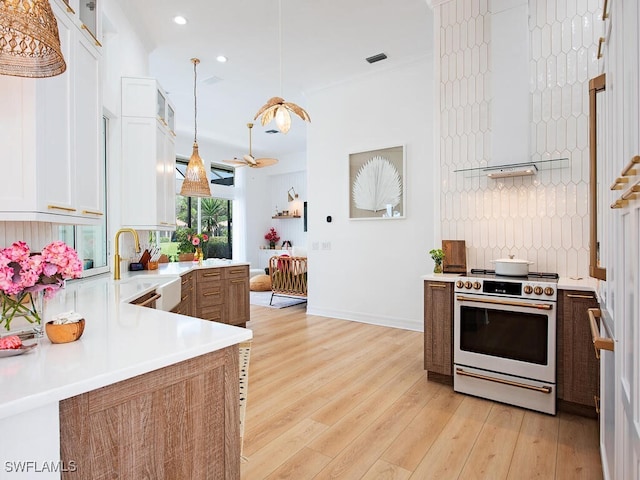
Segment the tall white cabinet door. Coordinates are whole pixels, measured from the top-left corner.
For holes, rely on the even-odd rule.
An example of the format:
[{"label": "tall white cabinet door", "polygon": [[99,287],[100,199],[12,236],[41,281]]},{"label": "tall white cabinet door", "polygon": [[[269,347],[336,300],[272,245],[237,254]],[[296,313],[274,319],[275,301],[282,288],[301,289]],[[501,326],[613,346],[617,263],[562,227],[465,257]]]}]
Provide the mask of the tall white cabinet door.
[{"label": "tall white cabinet door", "polygon": [[71,19],[53,3],[52,8],[58,19],[58,26],[62,51],[67,63],[67,69],[63,74],[42,80],[35,80],[37,87],[36,106],[37,138],[38,200],[38,211],[61,215],[77,215],[77,209],[74,203],[74,182],[72,150],[72,135],[74,131],[73,94],[75,86],[74,81],[73,67],[69,64],[74,57],[74,43],[76,27]]},{"label": "tall white cabinet door", "polygon": [[100,141],[101,137],[96,133],[101,131],[102,110],[100,96],[96,94],[96,89],[100,89],[99,59],[95,47],[82,36],[76,46],[75,59],[75,103],[75,133],[74,137],[76,205],[82,215],[100,217],[104,211],[104,199],[103,188],[99,187],[104,184]]}]

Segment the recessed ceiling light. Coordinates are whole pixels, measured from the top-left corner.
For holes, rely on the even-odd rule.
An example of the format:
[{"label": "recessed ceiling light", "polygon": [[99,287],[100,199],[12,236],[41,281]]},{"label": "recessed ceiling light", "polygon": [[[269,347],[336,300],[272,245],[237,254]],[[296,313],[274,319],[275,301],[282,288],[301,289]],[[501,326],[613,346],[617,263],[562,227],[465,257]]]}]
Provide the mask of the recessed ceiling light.
[{"label": "recessed ceiling light", "polygon": [[185,17],[178,15],[173,18],[174,23],[178,24],[179,25],[184,25],[187,23],[187,19]]},{"label": "recessed ceiling light", "polygon": [[223,55],[220,55],[216,57],[216,60],[221,63],[225,63],[229,60],[228,59],[227,57]]}]

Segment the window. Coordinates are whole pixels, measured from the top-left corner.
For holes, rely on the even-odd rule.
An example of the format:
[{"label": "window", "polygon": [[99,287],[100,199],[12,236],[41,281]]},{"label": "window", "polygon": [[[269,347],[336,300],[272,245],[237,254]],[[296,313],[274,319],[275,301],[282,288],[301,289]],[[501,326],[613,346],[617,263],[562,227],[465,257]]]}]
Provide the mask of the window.
[{"label": "window", "polygon": [[[203,249],[204,258],[232,258],[232,200],[220,198],[206,198],[184,197],[177,194],[176,203],[177,228],[175,232],[162,232],[160,238],[160,244],[162,252],[167,255],[172,262],[180,259],[180,254],[186,254],[194,252],[196,248],[188,241],[188,236],[193,233],[205,233],[211,237]],[[234,170],[212,165],[211,170],[211,183],[215,185],[234,186]],[[189,159],[176,158],[176,181],[180,182],[184,177]]]},{"label": "window", "polygon": [[102,156],[103,178],[105,182],[105,186],[104,190],[105,194],[104,202],[105,208],[105,213],[99,225],[89,226],[60,226],[58,230],[59,239],[71,246],[77,251],[80,258],[83,263],[83,277],[104,273],[109,271],[107,246],[107,205],[106,191],[107,140],[108,124],[108,119],[103,116],[102,127]]}]

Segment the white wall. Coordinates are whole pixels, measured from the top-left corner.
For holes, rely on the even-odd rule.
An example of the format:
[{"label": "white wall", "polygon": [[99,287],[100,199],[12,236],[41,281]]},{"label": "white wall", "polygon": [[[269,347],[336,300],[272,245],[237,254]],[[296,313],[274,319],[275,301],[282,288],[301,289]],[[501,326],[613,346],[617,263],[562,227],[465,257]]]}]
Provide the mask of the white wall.
[{"label": "white wall", "polygon": [[[433,153],[433,65],[430,57],[403,66],[310,94],[307,107],[314,120],[308,129],[307,164],[308,207],[309,285],[308,313],[386,325],[422,330],[422,282],[419,277],[429,271],[428,251],[434,246],[436,228],[433,204],[437,197],[435,169],[439,168]],[[406,218],[395,220],[349,220],[349,178],[348,157],[351,153],[404,144],[406,151]],[[325,221],[328,215],[332,216],[332,223]]]}]

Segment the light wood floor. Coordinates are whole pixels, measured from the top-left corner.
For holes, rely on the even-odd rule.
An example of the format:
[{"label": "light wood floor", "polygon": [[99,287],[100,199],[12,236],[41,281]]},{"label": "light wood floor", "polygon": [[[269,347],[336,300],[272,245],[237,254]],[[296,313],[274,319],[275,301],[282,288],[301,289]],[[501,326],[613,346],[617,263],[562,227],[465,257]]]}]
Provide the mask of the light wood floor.
[{"label": "light wood floor", "polygon": [[456,393],[450,387],[427,381],[423,365],[423,333],[307,315],[303,305],[278,310],[256,306],[251,307],[251,320],[247,325],[254,333],[250,362],[244,453],[247,461],[242,464],[242,479],[334,479],[492,479],[602,479],[598,443],[597,421],[561,413],[554,417]]}]

